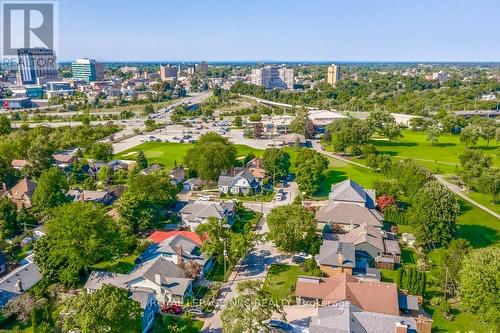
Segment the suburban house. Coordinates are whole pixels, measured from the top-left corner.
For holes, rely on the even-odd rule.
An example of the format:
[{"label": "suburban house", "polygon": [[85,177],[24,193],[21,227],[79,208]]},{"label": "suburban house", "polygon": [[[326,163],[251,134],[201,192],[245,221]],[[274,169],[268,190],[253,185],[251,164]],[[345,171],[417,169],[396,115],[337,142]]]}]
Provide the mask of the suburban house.
[{"label": "suburban house", "polygon": [[152,242],[157,244],[160,243],[165,240],[175,236],[180,235],[189,239],[193,242],[200,246],[203,244],[203,239],[197,234],[195,232],[189,231],[174,230],[172,231],[154,231],[148,238],[148,240]]},{"label": "suburban house", "polygon": [[431,333],[431,326],[432,320],[424,316],[419,316],[416,318],[404,316],[366,311],[360,308],[350,301],[345,301],[337,304],[318,308],[318,315],[311,317],[309,325],[309,333],[341,333],[403,333]]},{"label": "suburban house", "polygon": [[345,243],[329,240],[324,240],[316,260],[321,270],[325,276],[334,276],[338,274],[344,273],[352,275],[355,264],[355,249],[353,243]]},{"label": "suburban house", "polygon": [[190,178],[183,182],[183,190],[188,191],[198,191],[202,189],[205,183],[205,181],[201,179],[197,178]]},{"label": "suburban house", "polygon": [[198,200],[189,203],[182,208],[179,212],[183,224],[191,228],[191,230],[195,230],[198,225],[207,221],[209,217],[214,217],[220,220],[226,219],[231,226],[234,221],[234,217],[236,210],[236,204],[231,201],[227,201],[219,202]]},{"label": "suburban house", "polygon": [[8,301],[20,295],[38,283],[41,278],[41,274],[38,265],[33,260],[33,254],[23,260],[23,265],[15,269],[5,276],[0,279],[0,308],[6,305]]},{"label": "suburban house", "polygon": [[8,190],[5,187],[4,190],[3,197],[6,197],[13,201],[19,209],[23,207],[28,208],[32,208],[32,197],[37,185],[34,181],[30,180],[26,177],[25,177],[15,185],[12,189]]},{"label": "suburban house", "polygon": [[67,197],[71,198],[74,201],[90,202],[99,203],[105,205],[109,205],[113,203],[117,198],[113,193],[106,190],[88,190],[72,189],[67,192]]},{"label": "suburban house", "polygon": [[22,170],[28,163],[28,161],[27,160],[19,159],[13,159],[11,162],[11,164],[12,168],[18,170]]},{"label": "suburban house", "polygon": [[332,227],[338,226],[347,231],[351,230],[358,226],[365,224],[369,226],[381,228],[383,225],[383,214],[375,209],[376,205],[375,190],[366,190],[351,180],[347,180],[340,183],[333,185],[330,192],[328,205],[319,209],[316,213],[316,221],[325,223]]},{"label": "suburban house", "polygon": [[399,264],[400,262],[401,252],[399,244],[393,235],[379,228],[369,225],[365,223],[352,229],[346,233],[335,234],[331,233],[324,233],[324,239],[335,240],[344,243],[351,243],[355,245],[356,257],[360,257],[372,260],[377,264],[377,268],[392,269],[394,268],[394,264]]},{"label": "suburban house", "polygon": [[289,134],[283,134],[273,139],[273,142],[277,142],[280,146],[293,146],[297,144],[301,146],[305,145],[307,141],[306,140],[305,136],[301,134],[291,133],[287,133]]},{"label": "suburban house", "polygon": [[170,173],[170,176],[174,185],[178,186],[179,184],[183,183],[186,178],[185,173],[185,171],[184,167],[180,166],[176,166],[178,167],[173,168]]},{"label": "suburban house", "polygon": [[262,182],[266,176],[266,173],[264,168],[262,159],[260,157],[256,157],[248,162],[245,167],[252,175],[257,181]]},{"label": "suburban house", "polygon": [[70,166],[77,160],[77,156],[79,149],[77,148],[71,148],[73,149],[68,149],[58,152],[57,153],[52,155],[54,162],[56,166],[62,169],[64,169]]},{"label": "suburban house", "polygon": [[172,303],[182,304],[187,296],[192,296],[192,279],[186,278],[184,270],[165,257],[160,256],[141,264],[128,274],[121,274],[99,271],[93,271],[90,275],[85,285],[87,292],[91,293],[99,289],[104,285],[109,284],[121,288],[131,290],[135,288],[146,288],[152,290],[155,294],[156,299],[159,304]]},{"label": "suburban house", "polygon": [[152,289],[144,288],[134,288],[130,290],[130,298],[131,298],[139,303],[142,310],[143,310],[142,323],[142,333],[145,333],[150,330],[154,323],[155,316],[160,310],[158,303],[156,299],[154,291]]},{"label": "suburban house", "polygon": [[218,183],[219,193],[238,195],[240,194],[245,195],[254,193],[258,191],[260,187],[260,183],[253,175],[250,170],[246,169],[246,168],[231,175],[223,175],[219,176]]},{"label": "suburban house", "polygon": [[162,170],[163,169],[161,165],[159,164],[153,164],[151,165],[150,165],[144,169],[140,171],[140,174],[145,175],[149,175]]},{"label": "suburban house", "polygon": [[201,244],[193,240],[192,237],[188,237],[181,234],[175,234],[170,237],[151,245],[142,253],[138,259],[141,262],[151,260],[160,256],[169,260],[175,264],[181,266],[194,263],[200,267],[200,273],[204,274],[209,271],[213,264],[212,258],[208,258],[204,253],[201,253]]}]

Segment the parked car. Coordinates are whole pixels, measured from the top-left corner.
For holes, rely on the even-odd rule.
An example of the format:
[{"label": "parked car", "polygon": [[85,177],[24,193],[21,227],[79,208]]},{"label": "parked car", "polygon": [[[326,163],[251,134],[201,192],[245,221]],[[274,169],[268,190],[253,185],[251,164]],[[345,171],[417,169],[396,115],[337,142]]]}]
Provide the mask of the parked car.
[{"label": "parked car", "polygon": [[294,327],[291,325],[283,321],[279,320],[271,319],[273,320],[269,320],[269,321],[266,325],[270,330],[272,332],[294,333],[295,331]]},{"label": "parked car", "polygon": [[283,192],[278,192],[276,195],[276,201],[282,201],[284,197]]},{"label": "parked car", "polygon": [[195,316],[196,317],[201,318],[205,316],[205,313],[203,309],[198,307],[188,308],[187,312]]},{"label": "parked car", "polygon": [[164,313],[178,315],[182,314],[183,310],[181,306],[176,304],[169,304],[171,305],[166,304],[162,307],[161,311]]},{"label": "parked car", "polygon": [[299,264],[304,262],[307,258],[308,259],[312,258],[312,256],[308,254],[304,253],[297,253],[292,256],[292,262],[295,263]]}]

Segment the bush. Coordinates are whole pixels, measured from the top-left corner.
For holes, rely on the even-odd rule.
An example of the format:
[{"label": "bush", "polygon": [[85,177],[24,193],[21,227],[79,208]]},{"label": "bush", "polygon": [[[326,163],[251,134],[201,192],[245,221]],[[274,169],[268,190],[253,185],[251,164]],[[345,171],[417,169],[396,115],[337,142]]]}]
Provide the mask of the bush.
[{"label": "bush", "polygon": [[430,303],[433,307],[439,307],[443,301],[443,298],[438,296],[431,298]]},{"label": "bush", "polygon": [[448,301],[444,300],[442,300],[439,306],[439,309],[445,316],[451,314],[451,307]]}]

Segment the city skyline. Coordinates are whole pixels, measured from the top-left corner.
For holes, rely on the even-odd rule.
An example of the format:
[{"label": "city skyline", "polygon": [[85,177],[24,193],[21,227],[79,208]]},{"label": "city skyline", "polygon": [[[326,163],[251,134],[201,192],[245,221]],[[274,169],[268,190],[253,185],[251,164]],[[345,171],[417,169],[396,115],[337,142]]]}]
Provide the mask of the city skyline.
[{"label": "city skyline", "polygon": [[247,3],[234,3],[227,1],[188,1],[181,3],[154,1],[143,3],[128,3],[126,7],[116,0],[101,2],[90,0],[84,4],[61,0],[59,4],[60,38],[58,57],[63,62],[83,57],[95,58],[100,61],[179,61],[192,62],[204,60],[211,62],[267,61],[372,62],[495,62],[500,60],[500,47],[494,38],[498,29],[495,25],[495,13],[500,12],[500,3],[491,0],[471,1],[442,1],[438,3],[423,1],[416,3],[401,3],[394,1],[344,3],[321,0],[312,1],[306,5],[298,1],[288,1],[286,6],[280,3],[268,3],[260,0]]}]

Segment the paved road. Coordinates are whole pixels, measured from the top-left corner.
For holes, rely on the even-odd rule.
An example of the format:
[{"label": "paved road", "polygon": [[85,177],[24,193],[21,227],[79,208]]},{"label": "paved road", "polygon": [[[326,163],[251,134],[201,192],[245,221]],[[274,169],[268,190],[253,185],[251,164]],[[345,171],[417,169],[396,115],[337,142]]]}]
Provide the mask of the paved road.
[{"label": "paved road", "polygon": [[[221,294],[218,300],[219,307],[213,313],[209,318],[206,318],[202,332],[209,333],[222,332],[221,314],[225,307],[231,300],[237,296],[236,288],[239,282],[247,280],[264,280],[270,265],[280,263],[285,264],[291,264],[291,256],[280,253],[272,243],[266,241],[256,245],[242,261],[240,266],[237,266],[230,276],[229,281],[222,286],[221,290]],[[289,198],[281,201],[275,201],[263,203],[244,203],[245,207],[259,212],[263,211],[264,215],[257,228],[257,234],[267,234],[268,228],[265,217],[273,207],[286,204],[292,202],[298,192],[297,186],[295,182],[291,182],[286,191]]]},{"label": "paved road", "polygon": [[494,211],[475,201],[466,195],[464,191],[458,186],[445,180],[443,176],[444,175],[434,175],[434,176],[438,181],[444,185],[450,190],[465,200],[481,209],[495,217],[500,220],[500,215],[495,212]]}]

